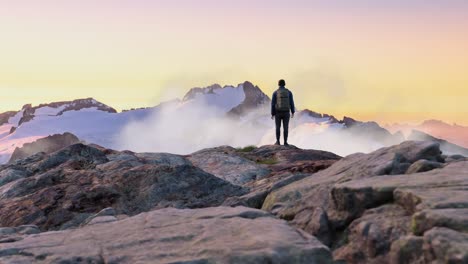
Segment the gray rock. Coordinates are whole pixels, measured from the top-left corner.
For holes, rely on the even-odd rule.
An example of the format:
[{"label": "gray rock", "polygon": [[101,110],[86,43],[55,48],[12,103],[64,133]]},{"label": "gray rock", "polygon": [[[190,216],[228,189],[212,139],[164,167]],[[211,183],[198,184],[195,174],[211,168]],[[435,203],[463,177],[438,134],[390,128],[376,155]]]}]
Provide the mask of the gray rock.
[{"label": "gray rock", "polygon": [[390,256],[390,263],[414,264],[433,263],[468,263],[468,234],[459,232],[443,227],[436,227],[426,232],[422,237],[410,236],[404,237],[396,241],[392,244]]},{"label": "gray rock", "polygon": [[16,233],[16,229],[11,227],[1,227],[0,230],[0,236],[3,235],[8,235]]},{"label": "gray rock", "polygon": [[449,156],[444,160],[448,163],[460,161],[463,161],[468,160],[465,156],[459,155],[452,155],[450,156]]},{"label": "gray rock", "polygon": [[183,156],[166,153],[137,153],[134,155],[146,164],[163,165],[180,166],[187,165],[191,165],[189,161],[185,158]]},{"label": "gray rock", "polygon": [[15,180],[21,179],[27,177],[27,173],[23,171],[11,168],[9,169],[1,170],[0,173],[0,186],[4,185],[10,182],[17,181]]},{"label": "gray rock", "polygon": [[426,247],[426,251],[424,255],[426,258],[427,262],[431,261],[434,263],[468,263],[468,234],[454,231],[450,229],[444,228],[434,228],[424,234],[424,239]]},{"label": "gray rock", "polygon": [[98,216],[114,216],[116,215],[116,211],[111,207],[107,207],[109,208],[105,208],[101,210],[101,211],[96,214],[96,218]]},{"label": "gray rock", "polygon": [[405,236],[393,242],[391,247],[391,251],[389,255],[390,263],[401,264],[421,264],[426,263],[424,255],[424,240],[422,237],[414,236]]},{"label": "gray rock", "polygon": [[334,258],[344,260],[348,263],[352,263],[385,262],[386,256],[390,251],[391,246],[394,241],[407,234],[410,229],[410,217],[403,208],[397,205],[384,205],[380,207],[368,210],[362,216],[351,223],[347,230],[347,242],[333,252]]},{"label": "gray rock", "polygon": [[[422,188],[415,186],[408,187],[402,186],[394,190],[393,195],[393,200],[398,204],[405,208],[408,212],[412,213],[426,209],[464,208],[468,208],[467,192],[464,188],[467,182],[462,179],[458,181],[462,188],[449,183],[448,186],[444,186],[444,183],[438,182],[435,183],[436,186],[430,186],[430,180],[424,187],[424,182]],[[445,174],[441,174],[442,180]]]},{"label": "gray rock", "polygon": [[270,173],[270,170],[266,168],[266,166],[259,164],[235,154],[235,149],[228,147],[222,148],[205,149],[191,154],[188,158],[194,165],[222,179],[237,185],[242,185],[250,181],[261,179]]},{"label": "gray rock", "polygon": [[16,234],[21,234],[26,235],[33,234],[37,234],[41,232],[37,226],[33,225],[20,225],[22,226],[14,227],[4,227],[0,228],[0,237],[2,236],[6,236]]},{"label": "gray rock", "polygon": [[132,215],[159,208],[171,207],[182,208],[195,208],[217,206],[222,204],[228,197],[246,195],[246,188],[234,185],[202,170],[195,167],[182,156],[167,154],[136,154],[129,152],[120,152],[99,147],[80,144],[75,144],[57,152],[33,156],[0,168],[0,172],[16,168],[20,168],[29,172],[28,177],[15,180],[0,187],[0,226],[15,226],[27,224],[37,225],[43,230],[57,230],[76,227],[92,220],[92,215],[101,216],[97,213],[107,207],[112,207],[115,211],[114,215]]},{"label": "gray rock", "polygon": [[306,210],[299,212],[294,218],[292,224],[296,226],[301,226],[303,230],[317,237],[320,241],[326,245],[331,245],[333,233],[331,229],[327,213],[323,208],[318,207],[313,210],[311,216],[310,211]]},{"label": "gray rock", "polygon": [[406,174],[411,174],[415,173],[428,171],[434,169],[443,167],[443,163],[425,160],[423,159],[422,159],[415,162],[410,166],[406,172]]},{"label": "gray rock", "polygon": [[118,220],[117,217],[113,216],[99,216],[92,218],[88,223],[87,221],[86,225],[92,225],[106,223],[113,222]]},{"label": "gray rock", "polygon": [[288,146],[280,145],[281,146],[273,145],[260,146],[262,147],[255,148],[250,151],[246,152],[239,152],[238,154],[244,157],[253,161],[261,162],[265,160],[273,160],[275,164],[284,165],[290,164],[298,162],[319,161],[328,160],[337,160],[341,159],[341,157],[333,153],[325,151],[316,150],[300,149],[292,145]]},{"label": "gray rock", "polygon": [[[376,205],[394,200],[412,211],[424,208],[436,208],[465,207],[468,191],[465,189],[468,184],[468,162],[460,162],[451,164],[442,169],[438,169],[427,172],[408,175],[382,176],[346,182],[334,185],[335,202],[344,205],[343,209],[374,207]],[[413,195],[414,204],[412,205],[407,198],[405,200],[405,195]],[[455,186],[458,191],[457,195],[447,196],[448,191],[454,191]],[[437,201],[438,197],[446,196],[445,200]],[[437,192],[444,192],[444,195],[438,195]],[[336,200],[341,198],[344,200]]]},{"label": "gray rock", "polygon": [[88,226],[79,229],[56,232],[47,232],[31,236],[24,236],[22,240],[8,243],[0,243],[0,263],[6,263],[161,263],[284,263],[324,264],[333,262],[328,248],[306,233],[295,230],[283,222],[262,211],[240,207],[217,207],[203,209],[163,209],[140,214],[123,220]]},{"label": "gray rock", "polygon": [[[87,218],[82,224],[83,225],[89,225],[98,223],[115,221],[117,220],[116,216],[116,212],[112,207],[108,207],[108,208],[103,209],[99,212]],[[100,219],[95,219],[98,218]]]},{"label": "gray rock", "polygon": [[[342,159],[337,162],[330,167],[302,180],[293,183],[273,192],[266,199],[262,209],[269,211],[274,207],[282,207],[277,212],[283,215],[295,215],[295,212],[302,211],[304,207],[311,208],[319,207],[326,208],[331,204],[329,198],[341,193],[334,191],[334,185],[352,180],[363,179],[368,179],[373,180],[376,176],[380,177],[374,181],[380,182],[381,175],[398,173],[403,173],[408,169],[401,165],[402,163],[409,167],[411,163],[424,158],[428,160],[437,160],[441,158],[437,143],[427,142],[405,142],[399,145],[378,150],[369,154],[353,154]],[[377,197],[377,199],[387,199],[389,195],[383,193],[384,197]],[[378,203],[382,201],[368,200],[367,203]],[[392,191],[394,190],[390,190],[390,199]]]},{"label": "gray rock", "polygon": [[294,146],[283,146],[270,145],[258,147],[250,147],[235,150],[227,147],[219,148],[229,155],[238,155],[255,163],[260,164],[269,169],[271,173],[263,177],[246,183],[243,185],[249,189],[249,193],[239,197],[232,197],[227,199],[224,205],[241,205],[256,208],[261,208],[265,199],[269,193],[292,183],[303,179],[318,171],[326,169],[341,158],[333,153],[315,150],[306,150],[300,149]]},{"label": "gray rock", "polygon": [[[427,142],[405,142],[400,145],[381,149],[368,154],[353,154],[338,161],[330,167],[269,193],[262,208],[289,222],[293,225],[314,235],[332,247],[337,258],[342,258],[351,263],[360,263],[365,260],[370,263],[384,261],[390,253],[391,242],[411,234],[410,228],[397,229],[405,226],[404,221],[409,222],[413,214],[426,209],[449,209],[468,208],[468,162],[463,161],[451,163],[441,168],[419,173],[404,174],[411,165],[422,159],[432,162],[442,162],[443,160],[437,143]],[[374,235],[370,237],[363,236],[360,232],[366,229],[360,229],[355,223],[372,223]],[[327,215],[328,225],[323,225],[325,217],[318,217],[315,213],[318,207]],[[384,208],[381,213],[367,214],[374,208]],[[399,212],[390,210],[387,204],[392,204],[400,208]],[[463,213],[458,211],[453,214],[461,217]],[[328,227],[329,232],[324,232],[324,227]],[[448,226],[441,224],[434,226]],[[349,235],[345,240],[345,234]]]},{"label": "gray rock", "polygon": [[37,234],[41,232],[39,228],[35,225],[21,225],[23,226],[15,227],[15,231],[20,234],[24,234],[26,235],[33,234]]},{"label": "gray rock", "polygon": [[412,218],[412,229],[414,234],[418,235],[422,235],[426,231],[431,229],[434,227],[446,227],[457,231],[464,232],[468,232],[468,208],[459,208],[453,209],[454,208],[450,209],[425,210],[415,213]]}]

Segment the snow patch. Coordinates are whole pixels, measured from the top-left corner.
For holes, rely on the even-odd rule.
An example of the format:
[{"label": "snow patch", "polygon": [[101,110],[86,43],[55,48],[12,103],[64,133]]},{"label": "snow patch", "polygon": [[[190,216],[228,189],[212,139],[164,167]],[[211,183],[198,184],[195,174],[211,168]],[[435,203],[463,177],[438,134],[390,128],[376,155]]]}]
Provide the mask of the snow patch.
[{"label": "snow patch", "polygon": [[48,106],[41,107],[35,110],[34,115],[37,116],[55,116],[57,115],[67,107],[69,105],[62,105],[56,108],[55,108]]},{"label": "snow patch", "polygon": [[12,117],[9,118],[8,123],[14,126],[18,126],[19,122],[23,116],[24,110],[21,110]]},{"label": "snow patch", "polygon": [[67,132],[74,134],[79,138],[87,142],[94,143],[111,148],[117,148],[116,140],[117,136],[125,125],[135,120],[143,119],[151,113],[154,109],[143,109],[116,114],[98,110],[96,107],[83,109],[76,111],[68,111],[59,116],[53,115],[54,113],[58,113],[58,108],[43,107],[38,116],[32,120],[23,124],[17,128],[15,132],[9,135],[8,134],[13,125],[7,124],[0,126],[0,164],[7,162],[16,147],[22,147],[24,143],[29,143],[41,138],[56,134],[61,134]]},{"label": "snow patch", "polygon": [[8,136],[10,131],[13,126],[14,125],[9,124],[5,124],[0,126],[0,140],[7,136]]},{"label": "snow patch", "polygon": [[213,108],[218,111],[225,113],[242,103],[245,99],[245,95],[242,83],[236,87],[232,86],[226,86],[222,88],[216,88],[211,90],[211,93],[205,93],[199,92],[195,94],[193,99],[188,100],[182,103],[180,107],[188,108],[193,107],[200,105],[204,105],[209,106]]}]

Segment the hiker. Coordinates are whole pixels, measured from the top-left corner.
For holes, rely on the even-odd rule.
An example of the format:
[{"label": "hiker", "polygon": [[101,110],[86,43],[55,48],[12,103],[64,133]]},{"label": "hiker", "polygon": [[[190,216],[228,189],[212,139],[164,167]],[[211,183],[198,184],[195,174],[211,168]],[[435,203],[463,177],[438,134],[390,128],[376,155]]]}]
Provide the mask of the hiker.
[{"label": "hiker", "polygon": [[288,129],[290,117],[294,119],[295,108],[294,103],[293,96],[292,92],[285,88],[285,84],[286,84],[284,80],[279,80],[278,84],[280,88],[273,93],[271,105],[271,118],[275,119],[276,127],[276,141],[275,145],[280,145],[280,134],[281,122],[283,122],[284,142],[284,146],[289,146],[287,141],[288,137]]}]

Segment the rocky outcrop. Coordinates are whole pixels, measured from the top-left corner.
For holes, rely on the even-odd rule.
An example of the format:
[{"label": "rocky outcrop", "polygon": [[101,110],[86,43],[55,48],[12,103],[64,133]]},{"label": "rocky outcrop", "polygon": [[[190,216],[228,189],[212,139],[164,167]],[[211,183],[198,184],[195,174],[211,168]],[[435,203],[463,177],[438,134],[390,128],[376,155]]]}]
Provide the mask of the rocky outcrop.
[{"label": "rocky outcrop", "polygon": [[225,201],[225,205],[242,205],[257,208],[261,208],[265,197],[272,191],[280,188],[295,181],[302,179],[313,173],[327,168],[341,157],[327,151],[307,150],[300,149],[294,146],[273,146],[268,146],[256,147],[252,146],[241,149],[235,149],[227,146],[202,150],[188,156],[188,158],[194,165],[214,175],[237,185],[243,186],[249,189],[248,193],[240,197],[231,197]]},{"label": "rocky outcrop", "polygon": [[[406,240],[408,236],[423,236],[432,229],[438,227],[448,227],[453,231],[466,232],[466,225],[468,218],[466,211],[468,198],[468,191],[464,190],[468,184],[468,162],[460,162],[447,165],[444,169],[436,169],[429,172],[408,175],[388,176],[376,177],[343,183],[335,186],[335,193],[339,200],[336,204],[349,205],[341,209],[346,212],[363,210],[384,204],[392,204],[405,210],[399,215],[395,214],[389,215],[385,218],[390,224],[391,232],[406,227],[407,231],[394,234],[388,239],[380,239],[387,242],[386,251],[382,251],[381,257],[388,255],[391,243],[392,252],[403,250],[398,247],[402,240]],[[423,252],[426,257],[424,263],[433,261],[445,262],[444,259],[430,257],[431,251],[426,247]],[[357,264],[359,261],[351,257],[360,250],[355,250],[347,255],[340,255],[347,260]],[[379,232],[380,236],[389,232]],[[348,245],[356,244],[352,241]],[[373,255],[366,255],[367,259]]]},{"label": "rocky outcrop", "polygon": [[8,123],[9,119],[14,116],[19,112],[15,111],[7,111],[9,112],[0,113],[0,126],[4,124]]},{"label": "rocky outcrop", "polygon": [[162,153],[137,153],[111,150],[95,145],[76,144],[49,154],[42,152],[0,167],[0,227],[0,263],[63,263],[67,262],[112,263],[330,263],[337,263],[465,263],[468,258],[468,161],[464,156],[442,156],[438,142],[409,141],[367,154],[358,153],[342,158],[330,152],[300,149],[293,146],[267,146],[236,149],[228,146],[206,149],[184,156]]},{"label": "rocky outcrop", "polygon": [[15,226],[29,224],[37,225],[43,230],[63,229],[77,226],[92,215],[107,207],[113,207],[120,214],[132,215],[158,208],[170,207],[185,208],[193,208],[215,206],[222,204],[225,199],[232,196],[241,195],[247,192],[241,187],[235,186],[195,167],[187,160],[181,156],[161,153],[144,153],[120,152],[102,148],[98,146],[89,146],[81,144],[76,144],[51,154],[40,153],[4,166],[0,166],[0,216],[0,226]]},{"label": "rocky outcrop", "polygon": [[391,252],[389,262],[394,263],[408,264],[417,263],[468,263],[468,234],[466,233],[457,232],[451,229],[440,227],[436,227],[423,234],[423,237],[410,235],[402,238],[392,244]]},{"label": "rocky outcrop", "polygon": [[362,263],[364,258],[367,262],[380,263],[387,263],[387,255],[390,250],[392,243],[400,237],[404,236],[410,231],[410,218],[405,210],[401,206],[389,204],[372,209],[366,210],[361,217],[352,222],[344,232],[341,238],[347,241],[339,241],[342,245],[336,245],[337,249],[334,252],[335,259],[343,259],[350,263]]},{"label": "rocky outcrop", "polygon": [[31,143],[26,143],[20,148],[16,148],[13,153],[9,161],[9,163],[17,160],[22,159],[40,152],[43,152],[47,154],[57,151],[66,147],[80,142],[80,140],[74,135],[70,133],[65,133],[63,134],[57,134],[40,139]]},{"label": "rocky outcrop", "polygon": [[192,88],[187,92],[183,98],[183,101],[187,101],[195,98],[197,94],[207,94],[214,93],[213,89],[214,90],[216,89],[220,89],[224,88],[220,85],[218,84],[214,84],[209,86],[201,88],[199,87]]},{"label": "rocky outcrop", "polygon": [[250,181],[264,178],[271,171],[265,166],[245,158],[238,154],[234,148],[225,146],[227,147],[221,147],[202,150],[189,155],[188,158],[194,165],[220,178],[237,185],[242,185]]},{"label": "rocky outcrop", "polygon": [[[326,169],[270,193],[263,204],[263,208],[288,221],[293,225],[314,235],[333,249],[335,258],[345,260],[349,263],[378,263],[387,262],[389,255],[399,251],[396,247],[408,236],[422,236],[434,228],[445,227],[457,232],[467,232],[464,223],[468,222],[466,211],[468,198],[468,162],[464,161],[445,163],[437,143],[429,142],[415,142],[409,141],[396,146],[381,149],[369,154],[354,154],[344,158]],[[415,173],[429,169],[408,171],[414,169],[422,160],[439,164],[441,168],[419,173]],[[458,257],[449,252],[442,260],[438,256],[426,257],[425,261],[434,260],[442,262],[446,259]],[[428,249],[424,247],[424,254],[429,254]]]},{"label": "rocky outcrop", "polygon": [[49,232],[28,236],[13,234],[4,236],[8,241],[0,244],[0,262],[5,263],[240,263],[262,263],[321,264],[332,263],[331,255],[328,249],[312,236],[289,227],[284,221],[279,220],[264,212],[243,207],[218,207],[203,209],[163,209],[141,214],[123,220],[92,225],[78,229],[59,232]]},{"label": "rocky outcrop", "polygon": [[254,109],[265,108],[266,112],[268,112],[269,105],[271,102],[270,98],[265,94],[263,92],[258,86],[255,86],[250,82],[247,81],[242,84],[245,97],[244,101],[240,104],[229,111],[227,115],[231,117],[238,117],[243,116],[247,114]]}]

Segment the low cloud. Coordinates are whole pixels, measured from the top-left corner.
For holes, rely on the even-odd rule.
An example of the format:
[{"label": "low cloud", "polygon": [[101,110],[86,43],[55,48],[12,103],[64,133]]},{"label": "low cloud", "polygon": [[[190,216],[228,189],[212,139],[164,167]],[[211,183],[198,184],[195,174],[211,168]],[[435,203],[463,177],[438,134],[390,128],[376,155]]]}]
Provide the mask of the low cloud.
[{"label": "low cloud", "polygon": [[[226,117],[225,113],[216,108],[200,103],[192,103],[188,108],[182,103],[173,103],[157,109],[146,119],[129,123],[121,132],[119,138],[119,147],[125,149],[141,152],[168,152],[180,154],[188,154],[201,149],[223,145],[239,146],[254,145],[258,144],[260,139],[266,130],[262,125],[254,124],[245,120],[239,120]],[[249,120],[255,119],[258,112],[254,112],[249,115]]]},{"label": "low cloud", "polygon": [[[145,119],[128,123],[121,132],[119,136],[118,148],[141,152],[166,152],[180,154],[189,154],[201,149],[226,145],[237,147],[241,147],[249,145],[267,145],[275,142],[275,135],[274,122],[269,117],[267,108],[259,109],[239,118],[228,118],[225,113],[214,107],[198,102],[175,102],[155,109],[153,113]],[[304,123],[300,118],[291,119],[289,143],[305,149],[316,149],[329,151],[343,156],[357,152],[369,152],[384,146],[381,142],[370,139],[367,133],[365,138],[356,133],[343,128],[341,124],[332,124],[322,121],[317,123],[311,122]]]}]

